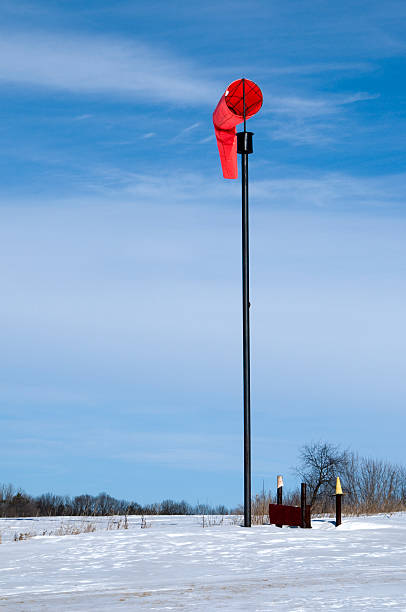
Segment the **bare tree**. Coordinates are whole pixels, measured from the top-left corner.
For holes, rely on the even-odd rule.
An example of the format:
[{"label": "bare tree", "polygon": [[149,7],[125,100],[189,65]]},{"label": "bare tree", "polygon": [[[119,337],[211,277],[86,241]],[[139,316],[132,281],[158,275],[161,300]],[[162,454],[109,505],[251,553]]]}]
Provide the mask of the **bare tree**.
[{"label": "bare tree", "polygon": [[351,452],[344,476],[345,485],[347,496],[346,504],[358,513],[368,513],[400,510],[404,508],[406,497],[406,471],[404,467],[389,462],[356,455]]},{"label": "bare tree", "polygon": [[299,457],[301,462],[296,470],[302,481],[308,485],[310,496],[310,505],[313,506],[316,501],[323,501],[325,505],[329,505],[329,496],[334,492],[334,488],[336,477],[341,475],[345,471],[349,458],[348,452],[333,444],[319,441],[306,444],[301,447]]}]

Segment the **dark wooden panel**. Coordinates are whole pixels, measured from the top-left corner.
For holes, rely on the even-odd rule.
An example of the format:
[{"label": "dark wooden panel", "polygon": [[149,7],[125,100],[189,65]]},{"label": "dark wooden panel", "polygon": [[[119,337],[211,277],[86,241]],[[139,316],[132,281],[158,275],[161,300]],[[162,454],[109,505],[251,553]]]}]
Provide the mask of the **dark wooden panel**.
[{"label": "dark wooden panel", "polygon": [[302,527],[301,507],[283,505],[275,504],[270,504],[269,507],[270,524],[276,524],[293,526],[297,526]]}]

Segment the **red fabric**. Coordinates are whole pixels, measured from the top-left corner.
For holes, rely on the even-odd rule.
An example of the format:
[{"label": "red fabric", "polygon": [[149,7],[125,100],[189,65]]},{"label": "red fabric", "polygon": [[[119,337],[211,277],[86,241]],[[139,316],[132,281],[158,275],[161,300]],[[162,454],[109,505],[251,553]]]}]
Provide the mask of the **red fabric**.
[{"label": "red fabric", "polygon": [[[238,177],[236,126],[243,122],[243,79],[238,79],[230,84],[226,91],[221,98],[213,114],[213,120],[223,173],[224,178],[234,179]],[[261,90],[257,85],[248,79],[245,79],[245,98],[246,120],[257,113],[261,107],[263,99]]]}]

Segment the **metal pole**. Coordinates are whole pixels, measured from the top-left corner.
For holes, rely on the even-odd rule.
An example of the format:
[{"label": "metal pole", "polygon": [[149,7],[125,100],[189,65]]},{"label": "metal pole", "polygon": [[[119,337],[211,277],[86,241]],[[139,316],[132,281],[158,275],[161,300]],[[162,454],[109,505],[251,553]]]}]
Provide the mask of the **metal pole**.
[{"label": "metal pole", "polygon": [[244,415],[244,527],[251,527],[251,433],[250,410],[250,333],[249,310],[250,306],[249,297],[249,225],[248,202],[248,154],[252,152],[252,133],[246,131],[245,79],[242,79],[243,91],[243,108],[244,132],[237,134],[237,151],[241,156],[242,192],[242,280],[243,324],[243,393]]},{"label": "metal pole", "polygon": [[342,494],[336,494],[336,527],[338,527],[342,522]]},{"label": "metal pole", "polygon": [[242,180],[242,280],[243,302],[243,384],[244,406],[244,527],[251,527],[251,434],[250,411],[250,330],[249,309],[250,305],[249,300],[249,222],[248,199],[248,153],[242,153],[241,158]]},{"label": "metal pole", "polygon": [[303,528],[307,527],[306,522],[306,490],[307,488],[306,483],[301,483],[301,527]]},{"label": "metal pole", "polygon": [[[278,475],[277,478],[277,505],[282,505],[283,503],[283,480],[282,475]],[[281,524],[276,524],[276,526],[281,528],[284,526]]]}]

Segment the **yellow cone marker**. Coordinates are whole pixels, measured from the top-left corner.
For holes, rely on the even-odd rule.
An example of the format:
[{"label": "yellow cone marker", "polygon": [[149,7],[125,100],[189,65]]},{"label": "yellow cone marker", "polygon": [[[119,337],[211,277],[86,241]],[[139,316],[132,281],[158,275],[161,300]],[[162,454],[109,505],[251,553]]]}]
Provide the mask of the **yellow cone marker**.
[{"label": "yellow cone marker", "polygon": [[341,485],[340,479],[341,478],[337,477],[336,484],[336,495],[342,495],[343,493]]}]

